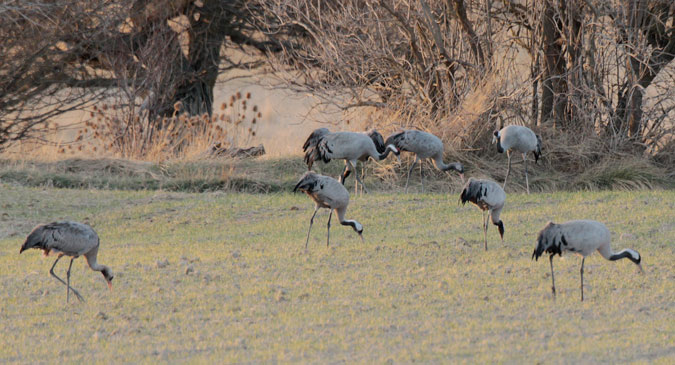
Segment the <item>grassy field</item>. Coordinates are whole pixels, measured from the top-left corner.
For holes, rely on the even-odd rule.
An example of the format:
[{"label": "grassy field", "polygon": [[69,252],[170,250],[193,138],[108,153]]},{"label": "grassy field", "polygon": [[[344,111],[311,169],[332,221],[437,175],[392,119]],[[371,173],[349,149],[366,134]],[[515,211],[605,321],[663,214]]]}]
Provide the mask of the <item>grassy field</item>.
[{"label": "grassy field", "polygon": [[[496,228],[490,225],[488,253],[482,248],[481,214],[475,207],[457,205],[457,195],[379,193],[353,198],[347,216],[364,224],[365,245],[350,228],[333,224],[330,248],[325,247],[327,211],[317,214],[308,252],[303,247],[313,203],[302,194],[175,193],[158,191],[75,190],[4,185],[0,185],[0,362],[131,362],[182,361],[220,363],[275,362],[486,362],[569,363],[638,361],[674,364],[675,358],[675,191],[551,193],[530,195],[510,194],[502,215],[506,228],[505,243],[501,245]],[[47,273],[53,261],[34,249],[19,256],[20,246],[33,225],[60,219],[88,220],[103,240],[98,261],[111,266],[115,274],[114,291],[108,291],[101,274],[91,272],[82,258],[73,265],[72,283],[87,301],[65,304],[65,288]],[[579,301],[579,257],[555,258],[557,299],[551,298],[548,260],[531,261],[536,233],[548,222],[582,218],[605,221],[612,232],[614,249],[632,247],[642,253],[645,276],[628,260],[609,262],[595,254],[586,262],[584,303]],[[64,276],[68,261],[62,259],[55,271]]]}]

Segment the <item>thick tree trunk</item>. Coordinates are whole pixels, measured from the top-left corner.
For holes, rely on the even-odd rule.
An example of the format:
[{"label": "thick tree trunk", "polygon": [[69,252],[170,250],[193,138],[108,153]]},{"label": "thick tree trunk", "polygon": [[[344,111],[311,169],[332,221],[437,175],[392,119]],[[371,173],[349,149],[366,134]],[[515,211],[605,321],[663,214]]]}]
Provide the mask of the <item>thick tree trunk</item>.
[{"label": "thick tree trunk", "polygon": [[644,126],[642,105],[645,91],[663,68],[675,58],[675,6],[666,2],[657,2],[651,3],[644,0],[635,0],[626,3],[626,11],[629,21],[628,27],[622,29],[622,37],[629,50],[626,62],[626,86],[619,91],[614,123],[619,132],[634,140],[641,141]]},{"label": "thick tree trunk", "polygon": [[561,100],[562,82],[561,78],[564,72],[564,60],[562,55],[561,36],[558,30],[560,27],[557,10],[551,0],[546,0],[544,6],[544,12],[542,22],[542,31],[544,55],[544,71],[542,79],[542,97],[540,118],[540,124],[550,124],[557,125],[557,119],[561,117],[564,112],[565,104]]}]

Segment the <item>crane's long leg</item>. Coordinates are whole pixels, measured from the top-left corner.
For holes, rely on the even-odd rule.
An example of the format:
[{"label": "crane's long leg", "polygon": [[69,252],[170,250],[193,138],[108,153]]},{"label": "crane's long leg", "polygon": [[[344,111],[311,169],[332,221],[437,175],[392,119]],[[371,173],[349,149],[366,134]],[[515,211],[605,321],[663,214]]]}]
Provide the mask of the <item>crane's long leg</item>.
[{"label": "crane's long leg", "polygon": [[410,168],[408,172],[407,177],[405,189],[405,193],[407,193],[409,181],[410,176],[413,169],[418,160],[418,158],[419,157],[415,156],[415,159]]},{"label": "crane's long leg", "polygon": [[341,175],[339,181],[344,185],[346,178],[350,175],[351,171],[349,170],[347,165],[348,163],[345,159],[345,166]]},{"label": "crane's long leg", "polygon": [[423,162],[424,161],[420,160],[420,172],[421,184],[422,192],[424,192],[424,184],[423,167]]},{"label": "crane's long leg", "polygon": [[307,250],[308,244],[309,239],[312,226],[314,218],[319,208],[317,205],[315,208],[315,210],[310,220],[310,223],[308,231],[307,236],[305,247],[305,250]]},{"label": "crane's long leg", "polygon": [[[355,187],[354,185],[355,190],[354,194],[355,196],[358,195],[358,189],[359,191],[358,187],[359,187],[358,181],[355,181]],[[362,172],[361,175],[362,178],[363,176],[363,171]],[[357,171],[355,171],[355,174],[357,174]],[[363,170],[363,165],[362,164],[362,169]],[[358,165],[358,162],[357,163]]]},{"label": "crane's long leg", "polygon": [[507,158],[508,162],[507,171],[503,185],[503,189],[505,189],[505,187],[508,177],[510,173],[511,163],[511,154],[510,150],[506,152],[507,154]]},{"label": "crane's long leg", "polygon": [[327,225],[327,247],[329,247],[330,230],[331,222],[331,220],[333,211],[331,208]]},{"label": "crane's long leg", "polygon": [[583,257],[582,260],[580,272],[581,280],[581,286],[580,284],[581,292],[581,300],[582,302],[584,298],[583,293],[583,272],[585,257]]},{"label": "crane's long leg", "polygon": [[356,173],[356,169],[353,164],[349,161],[348,160],[349,168],[349,169],[354,170],[355,174],[355,177],[358,183],[361,184],[365,193],[368,193],[368,191],[365,185],[360,179],[357,172]]},{"label": "crane's long leg", "polygon": [[[71,290],[73,291],[73,292],[80,301],[84,301],[83,297],[73,288],[69,286],[69,284],[64,281],[54,273],[54,267],[55,267],[57,263],[63,255],[59,255],[52,266],[50,270],[50,274],[55,278],[65,285]],[[71,263],[72,265],[72,261],[71,259]],[[68,297],[67,300],[68,302]]]},{"label": "crane's long leg", "polygon": [[[365,180],[366,174],[366,169],[365,165],[366,161],[364,161],[363,163],[362,161],[362,166],[361,179],[364,180]],[[361,185],[361,193],[363,193],[363,185]]]},{"label": "crane's long leg", "polygon": [[551,254],[549,258],[550,260],[551,273],[552,281],[552,290],[553,296],[555,299],[556,294],[555,287],[554,275],[553,266],[552,262],[554,254]]},{"label": "crane's long leg", "polygon": [[483,221],[484,237],[484,247],[487,252],[487,233],[488,227],[489,215],[485,215],[486,211],[483,211],[484,223]]},{"label": "crane's long leg", "polygon": [[525,154],[523,154],[523,158],[525,167],[525,177],[527,193],[528,195],[530,194],[529,187],[528,175],[527,166],[527,155]]},{"label": "crane's long leg", "polygon": [[70,275],[72,264],[74,258],[71,258],[67,272],[67,303],[69,302],[70,284]]}]

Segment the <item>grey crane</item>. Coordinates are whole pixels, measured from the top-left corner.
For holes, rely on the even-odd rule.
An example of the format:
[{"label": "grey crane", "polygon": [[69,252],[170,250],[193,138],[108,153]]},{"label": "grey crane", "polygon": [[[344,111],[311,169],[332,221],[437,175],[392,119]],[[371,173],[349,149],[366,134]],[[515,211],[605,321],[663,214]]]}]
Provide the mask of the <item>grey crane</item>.
[{"label": "grey crane", "polygon": [[[326,163],[333,159],[344,159],[346,163],[346,167],[341,176],[340,181],[343,185],[346,178],[354,170],[358,160],[365,161],[369,156],[378,161],[383,160],[388,156],[389,152],[393,152],[397,157],[400,153],[397,148],[392,145],[386,146],[383,152],[378,152],[375,142],[366,133],[352,132],[335,132],[324,134],[318,138],[313,148],[310,143],[305,155],[305,161],[310,167],[317,160],[321,160]],[[357,174],[355,174],[356,179],[363,187],[367,194],[367,189]]]},{"label": "grey crane", "polygon": [[331,219],[334,210],[337,214],[341,225],[351,226],[363,242],[363,227],[358,221],[354,220],[345,219],[345,215],[349,202],[349,194],[343,185],[336,180],[330,177],[318,174],[312,171],[308,171],[303,175],[294,188],[293,193],[299,190],[306,193],[315,203],[315,209],[310,221],[305,248],[307,248],[314,217],[320,208],[326,208],[330,210],[327,226],[327,247],[329,246]]},{"label": "grey crane", "polygon": [[[84,301],[82,297],[75,289],[70,286],[70,275],[72,264],[74,259],[84,255],[90,268],[95,271],[101,272],[107,283],[109,288],[112,289],[113,274],[110,268],[104,265],[97,263],[97,256],[100,245],[100,241],[96,232],[89,226],[82,223],[70,221],[61,221],[36,226],[29,235],[21,247],[20,253],[31,248],[43,250],[44,256],[54,255],[58,255],[50,270],[50,274],[62,283],[67,286],[67,303],[69,300],[69,292],[72,291],[80,301]],[[58,262],[64,255],[71,257],[67,273],[67,282],[63,280],[54,273],[54,268]]]},{"label": "grey crane", "polygon": [[[328,128],[318,128],[310,134],[303,145],[303,152],[305,152],[305,161],[308,167],[308,171],[312,170],[315,157],[310,159],[310,156],[314,156],[316,147],[323,136],[331,133]],[[370,137],[374,144],[378,153],[384,153],[385,149],[383,136],[375,129],[372,129],[364,133]],[[361,179],[365,179],[365,163],[370,156],[368,155],[363,155],[358,159],[362,164]],[[341,175],[345,174],[347,170],[347,161],[345,161],[345,167]],[[358,190],[358,181],[355,185],[355,194]],[[362,189],[363,185],[361,185]]]},{"label": "grey crane", "polygon": [[460,199],[463,205],[468,201],[474,204],[483,211],[483,220],[484,242],[485,249],[487,252],[487,240],[488,218],[485,213],[488,212],[493,224],[497,226],[503,244],[504,228],[504,224],[500,218],[500,214],[504,206],[506,195],[503,189],[495,182],[490,180],[469,178],[460,195]]},{"label": "grey crane", "polygon": [[[444,147],[442,141],[436,136],[430,133],[416,130],[404,130],[391,135],[385,140],[385,145],[393,145],[401,151],[406,151],[415,153],[415,159],[410,168],[407,175],[405,190],[407,193],[410,175],[416,163],[427,158],[431,159],[434,163],[437,169],[443,171],[454,170],[458,172],[463,182],[464,180],[464,168],[462,164],[458,162],[446,164],[443,160]],[[423,176],[422,167],[420,164],[420,174],[423,188]]]},{"label": "grey crane", "polygon": [[525,178],[527,193],[530,194],[527,167],[527,153],[533,152],[536,164],[541,156],[541,137],[537,135],[530,129],[523,126],[511,125],[494,132],[493,143],[497,143],[497,150],[500,154],[506,151],[507,155],[508,164],[506,176],[504,180],[503,187],[504,189],[510,172],[511,164],[511,152],[516,151],[522,153],[525,169]]},{"label": "grey crane", "polygon": [[552,261],[556,253],[561,257],[563,252],[573,252],[582,256],[580,274],[581,282],[580,286],[582,302],[584,298],[583,291],[583,272],[585,257],[597,250],[605,259],[612,261],[627,258],[637,265],[640,271],[644,272],[641,265],[641,256],[636,250],[627,249],[614,253],[610,245],[611,233],[603,223],[591,220],[574,220],[559,224],[549,222],[540,232],[537,239],[537,245],[531,257],[536,261],[545,252],[550,254],[549,260],[551,269],[552,287],[553,296],[556,296],[553,266]]}]

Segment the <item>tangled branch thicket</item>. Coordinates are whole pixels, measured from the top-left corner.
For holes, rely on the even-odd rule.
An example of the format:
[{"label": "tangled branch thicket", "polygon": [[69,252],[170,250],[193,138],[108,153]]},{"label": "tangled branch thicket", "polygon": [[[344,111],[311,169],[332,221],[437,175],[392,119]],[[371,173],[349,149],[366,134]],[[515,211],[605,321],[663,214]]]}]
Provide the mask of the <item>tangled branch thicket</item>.
[{"label": "tangled branch thicket", "polygon": [[[100,138],[103,147],[123,156],[143,157],[161,150],[175,156],[200,137],[206,141],[221,138],[213,105],[213,91],[217,77],[231,70],[257,68],[277,77],[282,88],[310,94],[330,110],[376,110],[378,127],[385,133],[401,128],[420,128],[438,135],[446,142],[449,154],[489,171],[490,162],[499,160],[490,144],[492,131],[510,124],[525,124],[544,136],[545,161],[552,170],[576,175],[590,165],[611,166],[607,161],[639,156],[673,174],[675,163],[675,3],[670,0],[385,0],[366,1],[266,0],[231,1],[213,0],[141,0],[74,2],[59,0],[26,2],[9,0],[0,4],[0,39],[6,50],[0,57],[0,150],[16,139],[39,138],[55,115],[119,98],[105,110],[99,106],[81,138]],[[173,108],[179,102],[180,114]]]},{"label": "tangled branch thicket", "polygon": [[545,136],[545,153],[551,167],[573,174],[592,164],[630,156],[641,156],[671,169],[675,152],[673,138],[675,114],[675,67],[671,62],[675,56],[675,2],[659,0],[639,1],[574,0],[565,2],[517,0],[487,1],[440,1],[412,0],[363,2],[356,0],[329,4],[300,0],[277,0],[275,11],[284,23],[297,24],[308,33],[303,47],[289,48],[277,55],[277,69],[281,71],[293,60],[296,73],[286,83],[297,90],[310,91],[326,104],[343,108],[374,107],[380,111],[379,125],[386,131],[402,128],[419,128],[439,135],[459,158],[485,165],[496,154],[489,144],[492,131],[510,124],[526,125]]}]

